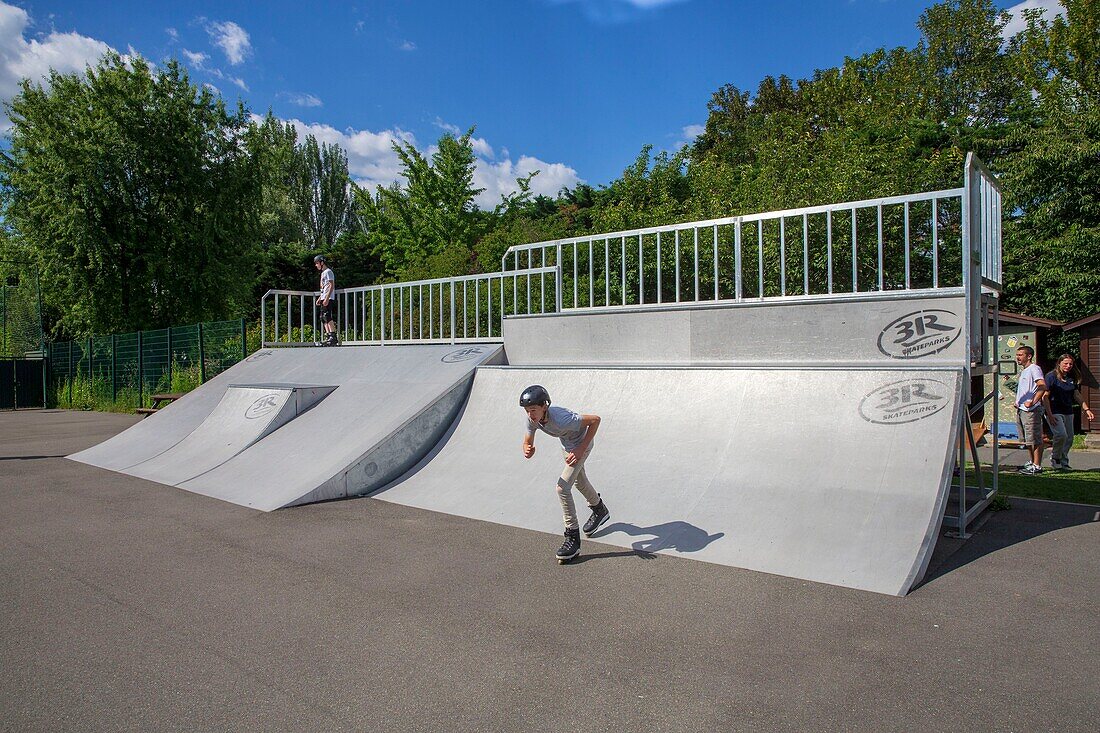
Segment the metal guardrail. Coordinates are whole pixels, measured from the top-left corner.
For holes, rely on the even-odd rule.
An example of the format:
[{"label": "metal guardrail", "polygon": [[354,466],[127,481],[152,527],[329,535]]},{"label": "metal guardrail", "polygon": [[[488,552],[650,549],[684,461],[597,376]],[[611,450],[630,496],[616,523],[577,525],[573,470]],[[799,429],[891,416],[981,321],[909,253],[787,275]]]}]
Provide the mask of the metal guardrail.
[{"label": "metal guardrail", "polygon": [[[548,266],[515,271],[454,277],[341,289],[335,290],[337,331],[343,343],[371,345],[410,343],[478,343],[503,341],[502,318],[507,315],[559,312],[560,308],[560,278],[556,267]],[[268,290],[261,300],[261,337],[264,346],[312,345],[320,339],[321,329],[316,301],[319,291]]]},{"label": "metal guardrail", "polygon": [[502,270],[549,266],[561,268],[564,308],[654,307],[688,302],[735,301],[820,295],[835,296],[965,287],[974,261],[980,263],[981,285],[999,291],[1001,284],[999,184],[972,153],[967,158],[965,185],[960,188],[582,236],[513,246],[502,257]]}]

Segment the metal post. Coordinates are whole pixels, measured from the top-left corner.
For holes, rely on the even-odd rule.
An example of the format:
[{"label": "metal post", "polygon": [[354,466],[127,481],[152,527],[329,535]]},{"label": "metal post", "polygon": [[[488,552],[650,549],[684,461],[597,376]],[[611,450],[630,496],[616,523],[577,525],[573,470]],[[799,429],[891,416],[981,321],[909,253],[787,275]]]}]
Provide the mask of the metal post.
[{"label": "metal post", "polygon": [[[204,340],[204,332],[203,325],[200,321],[198,325],[199,359],[200,377],[200,384],[205,383],[206,379]],[[289,317],[289,307],[288,310],[288,343],[289,341],[289,326],[290,322]],[[290,301],[288,295],[288,305]]]},{"label": "metal post", "polygon": [[456,336],[455,331],[456,327],[455,312],[455,284],[453,280],[450,285],[450,319],[451,341],[452,345],[456,343]]},{"label": "metal post", "polygon": [[144,406],[143,401],[143,346],[142,331],[137,331],[137,338],[138,364],[138,381],[139,397],[138,406],[140,407]]},{"label": "metal post", "polygon": [[73,372],[74,368],[73,357],[73,341],[68,341],[68,366],[67,370],[68,384],[68,398],[69,408],[72,409],[72,394],[74,377]]},{"label": "metal post", "polygon": [[173,385],[173,364],[172,333],[172,328],[170,325],[167,330],[167,347],[168,367],[169,385]]},{"label": "metal post", "polygon": [[117,356],[117,335],[112,334],[111,357],[112,394],[112,402],[117,401],[117,382],[116,378]]},{"label": "metal post", "polygon": [[243,317],[241,320],[241,331],[242,347],[242,351],[241,355],[242,361],[247,357],[247,332],[246,321]]}]

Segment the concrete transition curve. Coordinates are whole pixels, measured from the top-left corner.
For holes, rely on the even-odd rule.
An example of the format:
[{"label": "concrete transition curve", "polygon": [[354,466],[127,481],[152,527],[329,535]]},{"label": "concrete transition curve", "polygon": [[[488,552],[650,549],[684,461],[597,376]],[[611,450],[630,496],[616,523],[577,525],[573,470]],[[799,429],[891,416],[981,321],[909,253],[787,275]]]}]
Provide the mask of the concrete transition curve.
[{"label": "concrete transition curve", "polygon": [[385,501],[558,534],[562,525],[554,488],[562,463],[559,443],[542,434],[536,438],[537,454],[528,462],[520,453],[524,417],[516,398],[529,383],[545,384],[555,403],[603,417],[587,471],[612,511],[612,520],[596,535],[599,542],[901,596],[923,576],[937,536],[949,487],[954,428],[961,406],[962,371],[942,366],[900,369],[592,368],[480,367],[463,415],[434,454],[375,496]]},{"label": "concrete transition curve", "polygon": [[262,349],[168,407],[103,443],[69,457],[73,460],[175,486],[263,511],[372,491],[400,475],[427,453],[454,421],[468,393],[476,366],[502,360],[500,346],[419,345],[325,349]]}]

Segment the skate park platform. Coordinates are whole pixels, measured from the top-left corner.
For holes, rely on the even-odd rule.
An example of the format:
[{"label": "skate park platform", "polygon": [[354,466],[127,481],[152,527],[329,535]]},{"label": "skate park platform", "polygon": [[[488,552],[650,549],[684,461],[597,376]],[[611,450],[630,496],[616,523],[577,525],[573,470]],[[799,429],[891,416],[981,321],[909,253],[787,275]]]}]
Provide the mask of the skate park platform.
[{"label": "skate park platform", "polygon": [[264,511],[309,502],[345,497],[377,488],[404,472],[431,448],[456,417],[469,389],[474,367],[503,358],[500,346],[397,345],[382,347],[341,347],[337,349],[266,349],[258,351],[209,382],[110,440],[70,456],[73,460],[167,484]]},{"label": "skate park platform", "polygon": [[[991,354],[1001,282],[999,188],[971,155],[964,188],[509,247],[499,273],[351,288],[336,293],[345,347],[338,350],[264,349],[201,390],[120,437],[74,458],[264,510],[368,493],[388,502],[558,534],[553,486],[562,459],[552,440],[544,440],[532,466],[519,457],[524,418],[516,399],[527,384],[544,384],[558,404],[606,418],[589,465],[597,487],[605,487],[615,521],[597,536],[606,543],[893,595],[904,595],[923,577],[942,524],[950,519],[964,538],[969,522],[990,503],[997,487],[980,486],[971,504],[961,445],[973,446],[968,412],[984,399],[971,393],[975,376],[998,373]],[[288,347],[308,331],[308,292],[272,290],[261,301],[261,342]],[[245,396],[228,391],[275,384],[295,389],[258,396],[278,412],[269,425],[242,427]],[[945,516],[956,465],[960,472],[958,517]],[[518,269],[505,270],[510,253]]]}]

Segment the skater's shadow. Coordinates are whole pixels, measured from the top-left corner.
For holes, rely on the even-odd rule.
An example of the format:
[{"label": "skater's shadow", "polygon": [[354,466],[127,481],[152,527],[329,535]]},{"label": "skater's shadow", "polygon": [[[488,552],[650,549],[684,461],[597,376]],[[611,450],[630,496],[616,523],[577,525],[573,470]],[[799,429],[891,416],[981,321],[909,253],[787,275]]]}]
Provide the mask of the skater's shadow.
[{"label": "skater's shadow", "polygon": [[650,539],[639,540],[631,544],[635,552],[652,553],[664,550],[675,550],[681,553],[698,552],[714,541],[724,536],[722,532],[711,535],[705,530],[683,521],[673,521],[662,524],[644,527],[620,522],[609,524],[593,536],[593,538],[604,537],[616,532],[622,532],[631,536],[653,535]]}]

